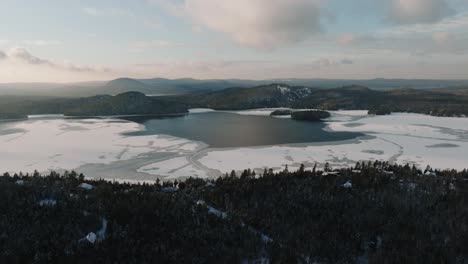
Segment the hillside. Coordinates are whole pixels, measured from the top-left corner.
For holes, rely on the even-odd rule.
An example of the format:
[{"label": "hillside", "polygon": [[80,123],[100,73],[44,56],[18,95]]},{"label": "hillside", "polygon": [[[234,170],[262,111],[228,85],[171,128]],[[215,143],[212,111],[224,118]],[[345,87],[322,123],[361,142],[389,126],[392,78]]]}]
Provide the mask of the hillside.
[{"label": "hillside", "polygon": [[439,92],[443,92],[452,90],[456,93],[466,89],[459,88],[468,86],[468,80],[429,80],[407,79],[382,79],[384,78],[365,80],[329,79],[305,79],[293,78],[258,80],[226,79],[209,79],[205,80],[201,79],[185,78],[175,79],[159,78],[141,79],[119,78],[114,80],[106,81],[67,83],[0,83],[0,96],[6,95],[72,97],[84,97],[102,94],[108,94],[113,95],[124,92],[131,91],[136,91],[144,93],[148,95],[162,95],[196,93],[219,91],[225,89],[235,87],[245,88],[271,84],[272,83],[282,83],[291,86],[296,86],[315,87],[325,89],[355,85],[368,87],[374,90],[408,89],[429,90],[434,90]]},{"label": "hillside", "polygon": [[14,102],[10,97],[0,97],[0,116],[4,113],[14,113],[20,115],[43,114],[63,114],[71,116],[95,116],[118,115],[143,115],[183,113],[187,112],[187,108],[180,104],[161,100],[156,97],[150,97],[138,92],[126,92],[115,96],[107,95],[100,95],[91,97],[79,98],[45,98],[39,99],[35,98],[23,97],[15,98]]},{"label": "hillside", "polygon": [[219,91],[200,94],[192,94],[177,96],[160,97],[163,101],[182,103],[189,108],[201,107],[222,110],[236,110],[271,107],[288,107],[300,109],[312,109],[335,110],[341,109],[354,110],[371,110],[375,112],[411,112],[429,114],[439,116],[455,116],[468,115],[468,93],[464,94],[460,91],[456,94],[450,91],[436,90],[398,89],[381,91],[373,90],[363,86],[348,86],[330,89],[324,89],[290,86],[282,84],[272,84],[246,88],[231,88]]},{"label": "hillside", "polygon": [[293,87],[281,84],[272,84],[246,88],[229,88],[224,90],[199,94],[193,94],[180,96],[164,97],[164,100],[167,100],[175,102],[181,102],[185,104],[190,108],[202,107],[205,108],[211,108],[221,110],[233,110],[248,109],[270,107],[289,106],[294,102],[302,98],[311,94],[315,89],[306,87]]},{"label": "hillside", "polygon": [[121,78],[110,81],[101,88],[96,91],[100,94],[105,94],[114,95],[122,93],[134,91],[146,94],[156,93],[157,88],[149,86],[141,82],[134,79],[126,78]]},{"label": "hillside", "polygon": [[463,96],[457,95],[452,93],[427,90],[405,89],[397,89],[385,91],[377,91],[358,86],[352,86],[333,89],[319,90],[310,95],[295,102],[292,107],[299,108],[314,108],[331,110],[342,109],[365,109],[377,112],[408,112],[428,114],[438,116],[457,116],[468,115],[468,94]]},{"label": "hillside", "polygon": [[177,94],[196,93],[221,90],[231,87],[249,87],[269,82],[261,81],[237,80],[200,80],[188,78],[180,79],[169,79],[161,78],[145,79],[117,78],[119,79],[101,82],[86,82],[61,84],[55,83],[14,83],[0,84],[0,96],[43,96],[66,97],[84,97],[105,94],[114,95],[125,92],[131,91],[135,91],[143,93],[147,95],[162,95]]},{"label": "hillside", "polygon": [[54,90],[54,94],[63,96],[68,97],[83,97],[97,95],[116,95],[121,93],[130,92],[139,92],[148,95],[176,94],[180,93],[178,90],[165,87],[166,86],[160,86],[144,83],[138,80],[129,78],[119,78],[105,83],[97,86],[90,86],[86,87],[78,86],[73,86],[58,88]]},{"label": "hillside", "polygon": [[[369,110],[374,113],[408,112],[421,113],[439,116],[468,116],[468,92],[461,88],[447,90],[437,89],[433,90],[397,89],[381,91],[373,90],[363,86],[348,86],[330,89],[324,89],[299,86],[290,86],[283,84],[270,84],[248,88],[240,87],[221,90],[178,95],[147,97],[141,92],[125,92],[126,96],[97,95],[92,97],[74,98],[14,96],[0,96],[0,113],[19,114],[56,114],[67,113],[75,115],[94,115],[100,113],[99,115],[163,113],[185,112],[188,108],[211,108],[219,110],[238,110],[273,107],[286,107],[300,109],[311,109],[334,110],[340,109],[355,110]],[[147,92],[152,91],[146,84],[130,79],[119,79],[105,85],[106,92],[111,94],[111,90],[120,91],[129,89],[142,90]]]}]

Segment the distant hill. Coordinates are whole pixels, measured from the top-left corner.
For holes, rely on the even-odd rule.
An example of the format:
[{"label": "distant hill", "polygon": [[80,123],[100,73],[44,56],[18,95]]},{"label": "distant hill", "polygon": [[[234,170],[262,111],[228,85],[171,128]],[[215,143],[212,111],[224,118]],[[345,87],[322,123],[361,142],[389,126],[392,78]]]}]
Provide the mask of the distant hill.
[{"label": "distant hill", "polygon": [[315,88],[303,87],[293,87],[282,84],[272,84],[268,85],[263,85],[250,88],[229,88],[224,90],[211,92],[200,94],[194,94],[179,96],[165,97],[165,99],[177,102],[181,102],[193,108],[200,107],[212,108],[222,110],[226,110],[247,109],[269,107],[288,106],[294,102],[309,95],[316,90]]},{"label": "distant hill", "polygon": [[468,95],[468,85],[464,86],[462,86],[450,87],[434,89],[434,91],[444,93],[450,93],[460,95]]},{"label": "distant hill", "polygon": [[407,112],[423,113],[440,116],[453,116],[468,115],[468,94],[455,94],[451,92],[440,92],[444,90],[395,89],[379,91],[356,85],[330,89],[323,89],[297,86],[290,86],[282,84],[272,84],[246,88],[231,88],[219,91],[200,94],[195,94],[161,97],[160,99],[175,103],[181,103],[190,108],[197,107],[224,110],[236,110],[271,107],[282,107],[331,110],[345,109],[352,110],[370,110],[374,113]]},{"label": "distant hill", "polygon": [[98,116],[121,115],[159,115],[187,113],[188,109],[183,105],[178,103],[163,101],[155,97],[149,97],[139,92],[126,92],[115,96],[107,95],[103,95],[81,98],[46,98],[40,99],[23,97],[17,98],[5,97],[0,97],[0,116],[10,116],[14,114],[18,116],[36,114],[64,114],[70,116]]},{"label": "distant hill", "polygon": [[142,79],[121,78],[109,81],[69,83],[65,84],[49,83],[16,83],[0,84],[0,95],[43,96],[68,97],[83,97],[104,94],[116,95],[123,92],[134,91],[145,93],[147,95],[166,95],[198,93],[214,92],[233,87],[244,88],[254,87],[274,83],[281,83],[293,87],[300,86],[327,89],[345,86],[364,86],[374,90],[412,89],[425,90],[433,89],[440,90],[449,89],[465,90],[462,87],[468,88],[468,80],[422,80],[400,79],[382,79],[360,80],[332,79],[280,79],[258,80],[224,79],[200,80],[191,78],[171,79],[160,78]]},{"label": "distant hill", "polygon": [[148,95],[156,95],[177,93],[177,92],[159,88],[158,87],[146,84],[135,79],[127,78],[119,78],[105,83],[101,83],[96,86],[89,86],[85,87],[81,86],[70,86],[58,88],[48,92],[49,94],[53,94],[57,96],[72,97],[83,97],[97,95],[116,95],[121,93],[130,92],[139,92]]},{"label": "distant hill", "polygon": [[97,89],[97,94],[105,94],[114,95],[122,93],[134,91],[146,94],[154,93],[156,89],[141,82],[134,79],[128,78],[121,78],[110,81],[103,86],[99,89]]},{"label": "distant hill", "polygon": [[196,93],[221,90],[228,88],[235,87],[242,87],[246,88],[271,83],[271,81],[267,81],[245,80],[236,79],[216,80],[217,79],[209,80],[201,80],[190,78],[173,79],[157,78],[151,79],[138,79],[145,84],[164,88],[177,93]]},{"label": "distant hill", "polygon": [[263,83],[260,81],[225,80],[199,80],[187,78],[183,79],[167,79],[161,78],[145,79],[119,78],[106,82],[90,82],[63,84],[49,83],[22,83],[0,84],[0,95],[33,96],[77,97],[83,97],[106,94],[111,95],[115,95],[120,93],[134,91],[143,93],[150,96],[168,95],[206,92],[220,90],[231,87],[251,87]]},{"label": "distant hill", "polygon": [[72,100],[71,104],[72,106],[68,108],[63,113],[68,116],[98,116],[121,115],[141,115],[164,114],[183,113],[187,112],[187,109],[176,104],[170,104],[145,95],[139,92],[126,92],[114,96],[104,95]]},{"label": "distant hill", "polygon": [[[338,109],[364,109],[369,110],[373,113],[408,112],[424,113],[441,116],[463,115],[468,116],[468,86],[452,86],[445,88],[421,89],[402,87],[391,89],[374,89],[361,85],[349,85],[336,88],[327,88],[315,86],[291,85],[287,83],[278,83],[249,86],[250,81],[236,80],[207,80],[183,79],[170,80],[160,78],[140,80],[128,78],[121,78],[105,83],[80,83],[73,86],[48,90],[48,94],[53,94],[53,99],[48,96],[44,97],[20,95],[0,98],[0,111],[7,113],[61,113],[68,112],[85,113],[85,108],[91,114],[95,113],[112,114],[118,109],[126,113],[134,109],[114,107],[115,98],[108,101],[98,101],[104,98],[114,98],[101,95],[115,95],[123,93],[134,92],[139,94],[126,99],[133,98],[152,111],[156,109],[161,112],[174,112],[174,110],[202,107],[224,110],[234,110],[271,107],[283,107],[331,110]],[[151,100],[160,102],[158,108],[154,107],[141,98],[145,95],[156,95]],[[144,107],[140,107],[136,112],[144,112]],[[76,97],[87,97],[87,99],[70,99]],[[78,102],[82,102],[76,106],[76,110],[70,110]],[[422,81],[412,80],[416,83],[425,83]],[[101,108],[96,107],[100,104],[105,105]],[[404,80],[392,80],[398,83]],[[438,83],[451,81],[436,81]],[[386,79],[380,80],[384,84]],[[255,83],[264,81],[251,81]]]}]

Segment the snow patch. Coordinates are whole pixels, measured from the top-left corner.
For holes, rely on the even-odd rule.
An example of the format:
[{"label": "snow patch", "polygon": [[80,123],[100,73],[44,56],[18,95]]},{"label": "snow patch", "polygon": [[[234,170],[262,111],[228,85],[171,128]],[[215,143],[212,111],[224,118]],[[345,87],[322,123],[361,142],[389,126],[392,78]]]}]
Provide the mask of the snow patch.
[{"label": "snow patch", "polygon": [[40,201],[37,203],[41,206],[48,207],[52,207],[56,205],[57,203],[57,201],[53,199],[44,199]]},{"label": "snow patch", "polygon": [[353,186],[351,182],[349,181],[348,181],[342,185],[342,187],[346,188],[349,189],[347,188],[352,188]]},{"label": "snow patch", "polygon": [[93,185],[86,183],[82,183],[77,187],[88,190],[92,190],[94,187]]},{"label": "snow patch", "polygon": [[96,234],[92,232],[91,232],[87,234],[85,238],[89,243],[94,244],[96,242],[97,238]]}]

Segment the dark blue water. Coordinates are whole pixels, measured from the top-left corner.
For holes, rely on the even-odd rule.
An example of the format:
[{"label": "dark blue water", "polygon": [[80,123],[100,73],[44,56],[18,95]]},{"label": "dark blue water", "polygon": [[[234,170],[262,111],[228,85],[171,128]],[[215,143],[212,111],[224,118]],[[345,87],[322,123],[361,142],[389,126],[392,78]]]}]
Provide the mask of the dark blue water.
[{"label": "dark blue water", "polygon": [[127,133],[133,136],[163,134],[204,142],[213,147],[234,147],[253,146],[272,145],[292,143],[301,143],[335,141],[351,139],[363,135],[359,133],[345,132],[329,132],[324,130],[325,124],[321,122],[296,121],[291,119],[284,119],[265,116],[252,116],[218,112],[207,112],[209,113],[190,114],[182,117],[157,119],[151,118],[133,118],[129,120],[145,125],[145,131]]}]

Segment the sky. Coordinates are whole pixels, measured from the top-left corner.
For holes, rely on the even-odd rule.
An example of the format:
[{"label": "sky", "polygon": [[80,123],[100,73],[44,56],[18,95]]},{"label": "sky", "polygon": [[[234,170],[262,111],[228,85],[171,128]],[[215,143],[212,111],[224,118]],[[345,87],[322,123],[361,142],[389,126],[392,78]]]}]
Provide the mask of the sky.
[{"label": "sky", "polygon": [[439,79],[468,79],[468,0],[175,0],[2,0],[0,11],[0,83],[19,82],[69,82],[107,80],[120,77],[143,78],[163,77],[170,78],[226,79],[230,78],[253,79],[291,78],[368,79],[376,78]]}]

